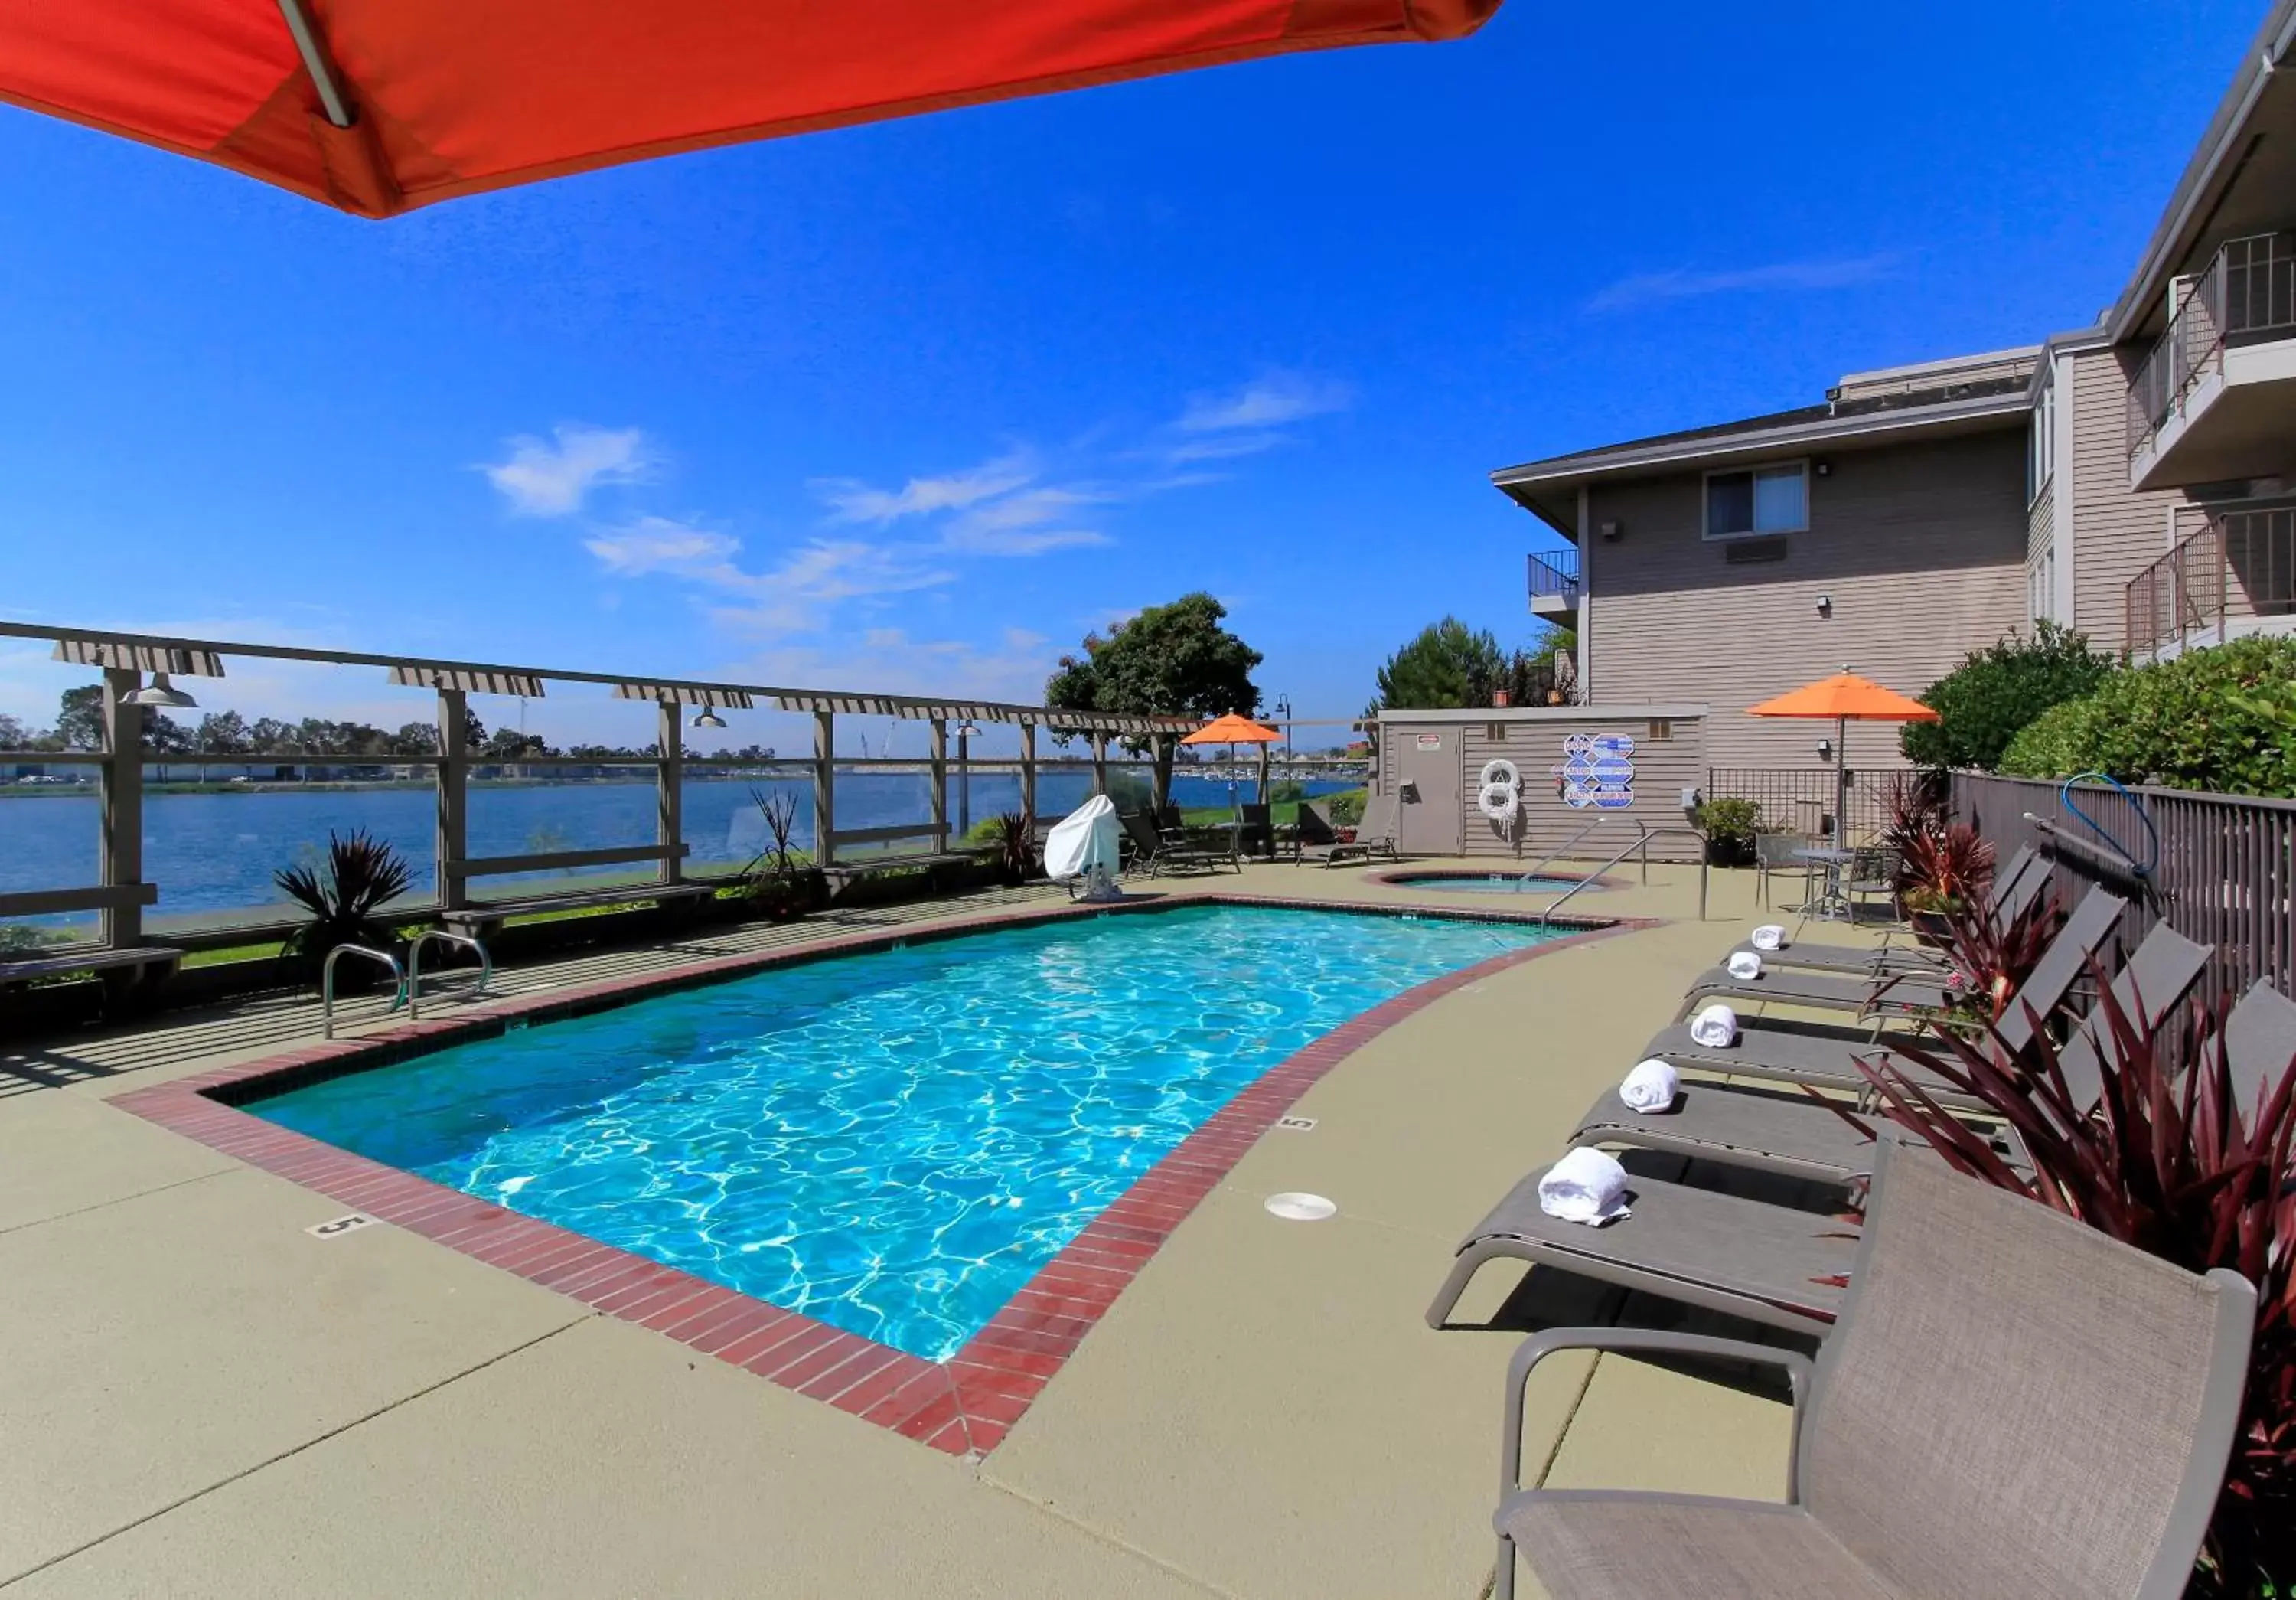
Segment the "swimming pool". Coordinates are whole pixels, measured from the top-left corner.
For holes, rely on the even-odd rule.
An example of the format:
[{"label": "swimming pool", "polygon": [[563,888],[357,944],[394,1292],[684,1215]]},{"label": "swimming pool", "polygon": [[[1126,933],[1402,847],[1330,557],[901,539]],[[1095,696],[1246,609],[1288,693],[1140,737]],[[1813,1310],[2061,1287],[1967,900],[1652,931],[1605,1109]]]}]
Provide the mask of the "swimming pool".
[{"label": "swimming pool", "polygon": [[1227,906],[1139,913],[998,931],[807,963],[460,1046],[247,1104],[244,1110],[298,1131],[931,1360],[947,1360],[1089,1221],[1236,1094],[1317,1036],[1409,988],[1487,958],[1578,932],[1498,923]]},{"label": "swimming pool", "polygon": [[[1393,885],[1475,893],[1526,894],[1560,893],[1578,886],[1583,881],[1573,877],[1539,876],[1526,879],[1520,874],[1478,874],[1453,872],[1405,873],[1385,877],[1383,881]],[[1600,890],[1600,882],[1587,883],[1587,892]]]}]

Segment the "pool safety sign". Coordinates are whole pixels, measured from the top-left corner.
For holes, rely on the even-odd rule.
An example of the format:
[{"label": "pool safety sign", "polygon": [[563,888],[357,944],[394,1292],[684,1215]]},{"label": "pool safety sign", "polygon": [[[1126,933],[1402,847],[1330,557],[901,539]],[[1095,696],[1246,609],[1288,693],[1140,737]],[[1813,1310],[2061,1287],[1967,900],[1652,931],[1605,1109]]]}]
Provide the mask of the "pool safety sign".
[{"label": "pool safety sign", "polygon": [[1570,734],[1563,740],[1563,761],[1550,770],[1558,781],[1559,796],[1569,807],[1622,811],[1634,804],[1634,738],[1623,734]]},{"label": "pool safety sign", "polygon": [[1435,751],[1441,750],[1441,739],[1439,734],[1423,733],[1416,735],[1416,748],[1422,751]]}]

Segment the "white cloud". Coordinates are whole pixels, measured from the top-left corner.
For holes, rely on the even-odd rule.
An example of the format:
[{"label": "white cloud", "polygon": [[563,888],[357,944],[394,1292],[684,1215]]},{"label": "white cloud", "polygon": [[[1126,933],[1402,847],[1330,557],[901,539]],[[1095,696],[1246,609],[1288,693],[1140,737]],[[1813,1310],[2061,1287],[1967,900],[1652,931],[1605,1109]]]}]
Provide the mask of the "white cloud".
[{"label": "white cloud", "polygon": [[722,597],[709,611],[714,619],[745,632],[767,634],[807,631],[824,626],[832,607],[848,601],[931,588],[955,580],[955,573],[926,563],[914,547],[882,546],[857,539],[813,539],[790,549],[773,566],[755,570],[741,564],[742,543],[730,535],[665,518],[649,516],[595,531],[583,542],[608,575],[627,578],[660,574],[677,578]]},{"label": "white cloud", "polygon": [[1311,416],[1345,410],[1352,402],[1352,391],[1345,385],[1278,369],[1234,392],[1194,396],[1174,425],[1184,433],[1206,433],[1243,429],[1264,430]]},{"label": "white cloud", "polygon": [[1103,531],[1075,526],[1046,526],[1070,521],[1076,512],[1120,497],[1106,488],[1049,486],[1025,489],[979,505],[955,519],[944,531],[942,544],[951,551],[986,555],[1026,556],[1063,548],[1104,545],[1111,542]]},{"label": "white cloud", "polygon": [[1278,431],[1250,431],[1224,434],[1211,433],[1186,438],[1161,452],[1163,459],[1171,463],[1234,459],[1263,453],[1291,442],[1290,436]]},{"label": "white cloud", "polygon": [[902,628],[866,628],[849,645],[791,645],[764,651],[726,669],[728,675],[747,681],[797,686],[863,686],[879,692],[1032,703],[1037,702],[1060,652],[1041,634],[1009,628],[992,644],[917,638]]},{"label": "white cloud", "polygon": [[629,577],[660,571],[708,578],[734,571],[730,562],[740,548],[739,541],[729,536],[660,517],[647,516],[617,528],[601,529],[583,541],[609,573]]},{"label": "white cloud", "polygon": [[820,480],[813,485],[816,493],[832,509],[832,522],[886,524],[904,517],[961,510],[1033,483],[1038,472],[1027,451],[1014,451],[966,471],[937,477],[912,478],[898,490],[886,490],[850,479]]},{"label": "white cloud", "polygon": [[1824,291],[1860,285],[1890,275],[1898,267],[1898,257],[1885,253],[1867,256],[1784,262],[1742,269],[1700,272],[1681,269],[1631,275],[1603,288],[1587,302],[1589,311],[1614,311],[1669,300],[1733,293],[1777,291],[1798,292]]},{"label": "white cloud", "polygon": [[553,429],[554,442],[522,435],[510,440],[508,459],[481,467],[494,488],[504,496],[513,514],[550,517],[567,515],[579,511],[592,488],[603,485],[644,481],[654,464],[641,429],[608,430],[583,424],[568,424]]}]

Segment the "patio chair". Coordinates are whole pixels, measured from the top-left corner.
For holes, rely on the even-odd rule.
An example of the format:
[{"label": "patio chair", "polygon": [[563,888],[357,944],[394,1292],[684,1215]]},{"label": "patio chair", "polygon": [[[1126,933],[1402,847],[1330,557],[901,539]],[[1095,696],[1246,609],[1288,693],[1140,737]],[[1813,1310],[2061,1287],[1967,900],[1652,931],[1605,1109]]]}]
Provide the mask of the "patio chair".
[{"label": "patio chair", "polygon": [[[1754,952],[1767,964],[1832,972],[1869,974],[1902,971],[1941,971],[1945,959],[1943,954],[1920,946],[1875,947],[1809,943],[1796,939],[1776,952],[1758,951],[1742,940],[1728,953]],[[2049,863],[2026,845],[1996,874],[1986,913],[1996,928],[2005,928],[2037,903],[2051,878]]]},{"label": "patio chair", "polygon": [[[2029,1596],[2105,1600],[2172,1600],[2185,1594],[2236,1432],[2255,1314],[2254,1289],[2223,1268],[2199,1278],[2019,1195],[1975,1182],[1892,1142],[1878,1161],[1872,1222],[1862,1234],[1839,1325],[1816,1358],[1753,1342],[1638,1328],[1554,1328],[1527,1340],[1510,1362],[1505,1403],[1496,1600],[1513,1600],[1519,1556],[1553,1600],[1695,1596],[1792,1600],[1955,1600]],[[1797,1412],[1784,1504],[1667,1493],[1523,1488],[1525,1383],[1540,1360],[1568,1349],[1754,1363],[1787,1373]],[[2099,1337],[2099,1330],[2143,1330],[2141,1336]],[[1595,1237],[1640,1226],[1640,1213]]]},{"label": "patio chair", "polygon": [[1228,860],[1227,852],[1192,844],[1184,834],[1157,830],[1143,813],[1122,813],[1119,817],[1133,851],[1132,866],[1135,870],[1144,869],[1152,878],[1168,871],[1212,870]]},{"label": "patio chair", "polygon": [[1341,842],[1335,826],[1322,804],[1303,799],[1299,804],[1296,821],[1287,835],[1279,834],[1279,841],[1294,863],[1301,861],[1308,849],[1321,850]]},{"label": "patio chair", "polygon": [[1753,836],[1760,905],[1766,909],[1772,907],[1771,887],[1774,879],[1792,876],[1800,879],[1801,899],[1793,903],[1791,908],[1798,909],[1808,899],[1814,864],[1793,854],[1807,846],[1807,841],[1799,834],[1765,831]]},{"label": "patio chair", "polygon": [[1244,803],[1240,806],[1242,826],[1238,840],[1238,850],[1243,856],[1260,856],[1272,859],[1275,855],[1275,832],[1271,805],[1267,803]]},{"label": "patio chair", "polygon": [[[1736,1043],[1718,1047],[1701,1045],[1690,1036],[1688,1024],[1677,1022],[1652,1037],[1641,1054],[1687,1069],[1860,1092],[1868,1085],[1852,1058],[1887,1051],[1890,1041],[1869,1030],[1810,1022],[1770,1022],[1742,1027]],[[2015,1046],[2030,1036],[2030,1016],[2048,1017],[2063,1003],[2090,960],[2113,937],[2128,902],[2101,888],[2092,888],[2070,916],[2047,951],[2007,1004],[1997,1028]],[[1968,1104],[1947,1086],[1916,1071],[1915,1077],[1944,1103],[1966,1107]]]},{"label": "patio chair", "polygon": [[1850,922],[1855,925],[1860,910],[1878,898],[1889,911],[1888,920],[1896,921],[1895,899],[1900,858],[1897,851],[1882,846],[1862,846],[1856,849],[1841,879],[1841,891],[1849,903]]},{"label": "patio chair", "polygon": [[1398,859],[1396,838],[1398,806],[1392,792],[1373,792],[1367,799],[1363,817],[1353,841],[1315,846],[1303,843],[1300,859],[1328,866],[1349,859],[1369,859],[1373,855],[1382,855],[1390,859]]},{"label": "patio chair", "polygon": [[[1693,982],[1677,1014],[1678,1021],[1716,999],[1742,1004],[1780,1005],[1806,1009],[1846,1011],[1866,1015],[1898,1016],[1943,1010],[1953,998],[1941,972],[1887,972],[1850,975],[1773,966],[1765,956],[1761,973],[1751,981],[1734,978],[1725,966],[1710,969]],[[2043,961],[2064,950],[2075,977],[2086,957],[2110,935],[2112,929],[2095,930],[2085,923],[2084,928],[2095,942],[2088,949],[2068,951],[2062,930]]]},{"label": "patio chair", "polygon": [[[1611,1090],[1595,1103],[1570,1138],[1570,1145],[1624,1145],[1824,1182],[1844,1183],[1872,1169],[1874,1143],[1807,1095],[1704,1081],[1684,1084],[1671,1111],[1645,1114],[1628,1110]],[[2157,1024],[2180,1006],[2208,966],[2211,950],[2158,923],[2111,984],[2124,1014]],[[2060,1054],[2060,1067],[2076,1097],[2092,1104],[2103,1095],[2095,1031],[2103,1022],[2094,1008]]]}]

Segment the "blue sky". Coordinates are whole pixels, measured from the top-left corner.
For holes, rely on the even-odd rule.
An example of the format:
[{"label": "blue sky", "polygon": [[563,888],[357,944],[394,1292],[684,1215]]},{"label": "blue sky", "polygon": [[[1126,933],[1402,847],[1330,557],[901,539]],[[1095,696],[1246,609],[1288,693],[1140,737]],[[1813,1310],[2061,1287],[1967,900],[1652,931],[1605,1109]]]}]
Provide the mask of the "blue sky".
[{"label": "blue sky", "polygon": [[[1053,660],[1095,623],[1201,587],[1267,659],[1259,683],[1308,717],[1356,712],[1386,651],[1446,611],[1528,643],[1521,558],[1552,539],[1488,485],[1490,469],[1562,450],[1811,401],[1843,371],[2021,343],[2089,321],[2117,292],[2261,13],[2256,0],[2017,4],[1565,7],[1517,0],[1464,44],[1329,53],[711,152],[447,204],[382,226],[348,218],[225,173],[0,107],[0,615],[524,662],[1032,699]],[[390,713],[372,685],[252,672],[209,700],[255,712]],[[0,651],[0,710],[46,719],[67,670]],[[553,736],[619,735],[632,710],[562,698],[529,717]]]}]

